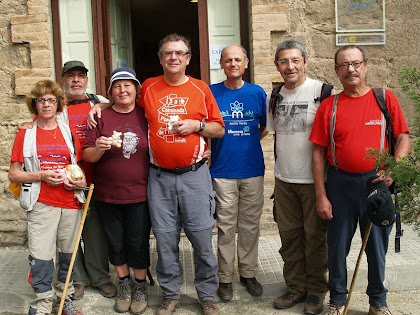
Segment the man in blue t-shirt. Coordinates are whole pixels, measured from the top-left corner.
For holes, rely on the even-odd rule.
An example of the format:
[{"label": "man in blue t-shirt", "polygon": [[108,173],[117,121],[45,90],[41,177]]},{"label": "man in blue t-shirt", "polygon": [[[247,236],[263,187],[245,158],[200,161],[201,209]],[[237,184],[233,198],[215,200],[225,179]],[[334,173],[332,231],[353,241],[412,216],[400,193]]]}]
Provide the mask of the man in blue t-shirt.
[{"label": "man in blue t-shirt", "polygon": [[246,51],[242,46],[232,45],[222,49],[220,63],[227,79],[223,82],[210,86],[218,104],[226,126],[224,138],[218,139],[211,139],[211,146],[212,153],[210,170],[213,180],[213,185],[216,192],[218,235],[218,248],[219,282],[218,295],[224,301],[230,301],[233,296],[232,284],[235,258],[235,232],[238,231],[237,245],[238,263],[241,284],[245,286],[251,295],[258,296],[263,293],[262,285],[255,279],[258,272],[258,248],[259,226],[264,200],[263,192],[265,167],[260,140],[267,134],[265,130],[266,120],[266,94],[260,86],[244,82],[242,77],[248,66],[248,60]]}]

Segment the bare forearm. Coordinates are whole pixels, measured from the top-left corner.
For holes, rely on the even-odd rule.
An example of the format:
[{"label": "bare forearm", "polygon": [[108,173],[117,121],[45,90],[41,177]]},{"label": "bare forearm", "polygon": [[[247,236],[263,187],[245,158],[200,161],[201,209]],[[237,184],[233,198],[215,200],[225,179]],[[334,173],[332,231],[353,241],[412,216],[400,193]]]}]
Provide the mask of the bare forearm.
[{"label": "bare forearm", "polygon": [[394,155],[397,161],[398,161],[400,157],[404,157],[408,155],[410,151],[410,144],[409,135],[405,133],[398,135],[395,140],[396,141],[395,146],[395,150]]},{"label": "bare forearm", "polygon": [[221,138],[223,137],[225,132],[225,128],[219,123],[217,122],[205,122],[205,127],[203,131],[199,132],[203,137],[210,138]]},{"label": "bare forearm", "polygon": [[98,161],[103,155],[105,151],[97,148],[95,147],[91,147],[83,149],[83,159],[85,162],[94,163]]},{"label": "bare forearm", "polygon": [[17,162],[12,162],[9,172],[8,177],[10,182],[19,183],[28,183],[37,182],[42,180],[42,171],[36,172],[26,172],[21,170],[21,163],[18,164],[20,165],[13,166],[13,163],[19,163]]},{"label": "bare forearm", "polygon": [[315,188],[317,198],[318,197],[326,196],[325,184],[324,180],[326,160],[325,155],[325,148],[321,146],[314,144],[312,155],[312,170]]}]

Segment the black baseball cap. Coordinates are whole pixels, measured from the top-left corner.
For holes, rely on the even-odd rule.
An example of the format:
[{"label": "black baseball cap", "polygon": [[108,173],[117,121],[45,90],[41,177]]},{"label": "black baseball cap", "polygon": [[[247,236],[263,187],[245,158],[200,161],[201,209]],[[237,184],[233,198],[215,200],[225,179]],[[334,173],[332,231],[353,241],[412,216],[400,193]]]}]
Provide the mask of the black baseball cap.
[{"label": "black baseball cap", "polygon": [[376,183],[371,183],[374,179],[378,178],[378,174],[370,177],[367,181],[367,213],[370,221],[374,224],[380,227],[388,227],[392,225],[395,219],[395,209],[391,194],[385,181],[380,181]]}]

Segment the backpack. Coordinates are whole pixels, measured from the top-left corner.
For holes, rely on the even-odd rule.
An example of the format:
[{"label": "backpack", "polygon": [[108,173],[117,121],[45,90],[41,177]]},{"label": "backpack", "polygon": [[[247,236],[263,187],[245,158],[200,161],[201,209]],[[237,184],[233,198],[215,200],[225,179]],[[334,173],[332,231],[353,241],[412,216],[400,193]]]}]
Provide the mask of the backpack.
[{"label": "backpack", "polygon": [[[279,86],[274,88],[272,91],[269,102],[269,110],[274,116],[274,110],[277,105],[283,100],[283,96],[280,94],[280,90],[285,83],[281,82]],[[316,102],[320,101],[318,102],[320,103],[325,99],[330,96],[333,88],[333,85],[332,85],[324,83],[322,85],[321,92],[320,96],[313,100]]]},{"label": "backpack", "polygon": [[87,101],[89,101],[93,103],[94,104],[101,103],[101,102],[96,94],[94,94],[86,93],[87,97],[87,99],[82,99],[80,100],[70,101],[66,104],[69,105],[74,105],[83,103]]},{"label": "backpack", "polygon": [[[272,113],[274,117],[274,111],[276,107],[279,103],[280,104],[284,97],[280,94],[280,90],[285,83],[281,82],[279,86],[274,88],[272,91],[269,102],[269,111],[272,112]],[[322,85],[321,92],[320,96],[313,100],[316,102],[320,101],[318,102],[320,103],[325,99],[330,96],[333,89],[333,85],[332,85],[324,83]],[[274,191],[270,198],[271,199],[273,199],[273,213],[274,221],[277,222],[275,207],[274,202]],[[274,133],[274,145],[276,142],[276,133]],[[275,145],[274,146],[274,151],[275,159],[277,158],[276,154]]]},{"label": "backpack", "polygon": [[[384,117],[386,125],[385,134],[388,138],[389,152],[390,155],[394,156],[395,146],[395,140],[393,136],[392,118],[388,109],[385,96],[385,90],[378,88],[372,88],[374,95]],[[401,222],[400,213],[396,211],[396,216],[395,220],[396,224],[395,247],[395,251],[396,253],[400,252],[400,239],[403,235],[403,230],[401,227]],[[391,194],[394,194],[395,205],[395,209],[399,208],[398,207],[397,187],[394,182],[389,188]],[[336,165],[335,152],[335,146],[333,143],[333,131],[335,126],[330,126],[331,136],[332,141],[331,144],[332,150],[334,150],[333,159]],[[336,107],[338,100],[338,93],[335,98],[333,107]],[[331,118],[331,122],[335,123],[335,117],[333,118],[334,113],[332,113]]]}]

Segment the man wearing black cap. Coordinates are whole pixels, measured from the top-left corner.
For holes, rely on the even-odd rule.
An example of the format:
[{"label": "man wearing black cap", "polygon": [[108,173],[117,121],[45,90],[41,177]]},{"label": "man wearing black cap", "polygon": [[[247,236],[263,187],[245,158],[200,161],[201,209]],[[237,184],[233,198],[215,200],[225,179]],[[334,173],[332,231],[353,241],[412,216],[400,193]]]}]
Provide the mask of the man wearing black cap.
[{"label": "man wearing black cap", "polygon": [[[363,238],[368,223],[367,206],[367,180],[377,173],[370,160],[365,159],[367,148],[388,149],[385,133],[386,122],[372,90],[366,83],[368,65],[365,53],[360,47],[349,45],[339,48],[335,55],[335,72],[343,86],[343,92],[322,102],[317,112],[310,139],[314,143],[312,159],[312,170],[315,183],[317,211],[321,218],[328,220],[328,259],[330,302],[328,314],[340,314],[342,306],[346,303],[347,289],[347,275],[346,260],[358,222]],[[369,297],[369,315],[383,314],[391,314],[387,306],[386,294],[388,290],[384,287],[385,273],[385,259],[391,227],[381,227],[373,225],[366,249],[368,264],[368,285],[366,293]],[[408,155],[410,147],[408,134],[409,130],[398,101],[391,91],[386,90],[385,97],[388,110],[391,115],[393,134],[396,143],[394,154],[397,160]],[[389,186],[393,179],[382,175],[373,180],[371,184],[383,181]],[[324,185],[326,158],[329,165],[327,172],[327,180]]]},{"label": "man wearing black cap", "polygon": [[[90,203],[89,211],[84,226],[82,238],[83,238],[84,252],[80,245],[74,267],[74,283],[75,291],[73,298],[77,300],[83,298],[85,286],[90,285],[99,289],[100,293],[105,297],[114,297],[116,294],[116,286],[110,281],[107,243],[106,238],[96,210],[93,198]],[[76,130],[80,142],[83,147],[86,136],[87,130],[87,116],[92,106],[96,103],[108,103],[107,99],[100,95],[88,94],[86,92],[88,82],[87,69],[81,61],[73,60],[65,63],[62,70],[62,76],[63,88],[68,100],[67,109],[63,118],[68,121],[70,127]],[[82,161],[82,167],[85,172],[88,185],[92,182],[93,170],[92,164]]]}]

